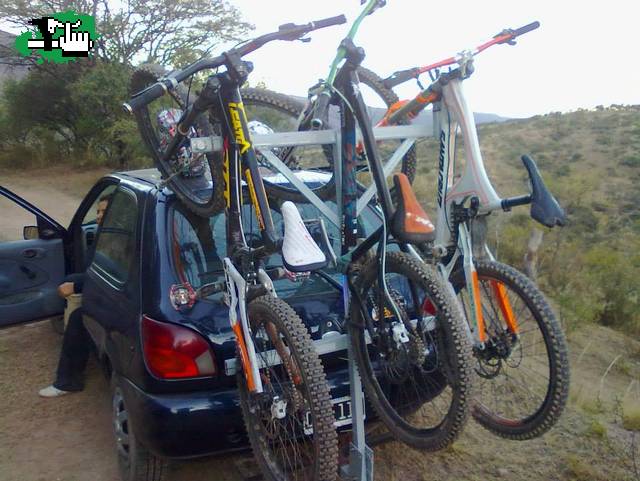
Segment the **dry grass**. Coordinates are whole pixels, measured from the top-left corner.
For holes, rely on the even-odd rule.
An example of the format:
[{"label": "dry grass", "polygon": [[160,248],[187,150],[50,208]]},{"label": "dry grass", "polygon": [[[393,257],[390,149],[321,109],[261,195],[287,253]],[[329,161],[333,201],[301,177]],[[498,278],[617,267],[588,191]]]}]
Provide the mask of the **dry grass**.
[{"label": "dry grass", "polygon": [[640,406],[636,405],[635,406],[631,406],[624,409],[623,420],[622,425],[626,430],[635,431],[640,431]]},{"label": "dry grass", "polygon": [[586,433],[587,434],[592,437],[604,440],[608,438],[607,431],[607,427],[598,420],[594,419],[588,427]]},{"label": "dry grass", "polygon": [[566,474],[569,476],[568,479],[579,481],[611,481],[610,477],[592,464],[589,461],[574,455],[569,454],[565,459],[566,463]]}]

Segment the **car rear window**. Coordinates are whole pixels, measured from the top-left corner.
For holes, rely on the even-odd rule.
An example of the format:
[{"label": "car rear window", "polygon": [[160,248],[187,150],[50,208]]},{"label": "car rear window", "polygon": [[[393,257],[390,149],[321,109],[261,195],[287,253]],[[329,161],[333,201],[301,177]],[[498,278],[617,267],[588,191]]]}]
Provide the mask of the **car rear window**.
[{"label": "car rear window", "polygon": [[[223,213],[209,218],[203,218],[191,213],[186,208],[176,201],[171,212],[172,250],[173,261],[177,276],[183,282],[188,282],[196,289],[203,284],[218,281],[223,274],[222,259],[227,255],[225,217]],[[252,206],[246,203],[243,207],[243,228],[248,244],[256,246],[261,242],[260,233]],[[365,209],[360,219],[360,226],[365,235],[370,234],[380,223],[379,216],[371,209]],[[326,220],[325,223],[329,239],[336,253],[340,254],[340,237],[338,228]],[[311,204],[296,204],[304,219],[314,219],[320,217],[318,209]],[[284,232],[282,218],[279,210],[271,209],[275,230],[281,234]],[[265,260],[267,268],[283,266],[280,253],[275,253]],[[327,202],[330,207],[335,208],[334,204]]]}]

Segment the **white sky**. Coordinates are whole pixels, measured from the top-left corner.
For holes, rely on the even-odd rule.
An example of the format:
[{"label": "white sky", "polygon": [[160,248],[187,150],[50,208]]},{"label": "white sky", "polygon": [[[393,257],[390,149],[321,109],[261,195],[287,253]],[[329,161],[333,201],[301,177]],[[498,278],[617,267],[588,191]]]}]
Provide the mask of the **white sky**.
[{"label": "white sky", "polygon": [[[363,65],[386,77],[394,71],[433,62],[482,43],[505,28],[516,28],[536,20],[541,22],[540,28],[521,37],[516,46],[500,45],[491,48],[476,58],[474,75],[465,83],[468,101],[475,112],[490,112],[512,117],[523,117],[554,111],[564,111],[614,103],[640,104],[640,30],[638,23],[640,4],[637,0],[609,0],[603,3],[571,0],[462,0],[443,2],[388,0],[386,6],[364,20],[356,38],[356,44],[365,48],[367,55]],[[264,81],[272,90],[304,96],[308,87],[326,76],[337,45],[360,10],[359,0],[262,0],[230,0],[256,28],[252,35],[267,33],[283,23],[302,23],[344,13],[349,23],[314,32],[310,43],[272,42],[249,56],[256,66],[249,82]],[[416,82],[409,82],[397,93],[406,98],[417,93]],[[423,83],[428,84],[429,76],[424,74]]]},{"label": "white sky", "polygon": [[[462,0],[442,2],[418,0],[387,0],[386,6],[364,20],[356,38],[356,44],[365,48],[367,55],[363,65],[384,77],[397,70],[431,63],[450,56],[465,48],[473,48],[506,28],[516,28],[536,20],[541,22],[540,28],[521,37],[516,46],[500,45],[491,48],[476,58],[474,75],[464,83],[467,97],[473,110],[513,117],[523,117],[555,111],[565,111],[615,103],[640,104],[640,30],[638,23],[640,4],[639,0],[609,0],[603,3],[574,0]],[[271,89],[285,93],[305,96],[309,86],[326,76],[337,47],[361,9],[359,0],[228,0],[240,9],[245,19],[257,27],[250,35],[257,35],[273,31],[282,23],[302,23],[344,13],[349,23],[313,32],[311,43],[289,42],[272,42],[247,57],[254,62],[255,68],[250,83],[262,81]],[[414,81],[395,88],[400,97],[409,98],[418,92]],[[423,83],[428,84],[428,75],[423,75]]]}]

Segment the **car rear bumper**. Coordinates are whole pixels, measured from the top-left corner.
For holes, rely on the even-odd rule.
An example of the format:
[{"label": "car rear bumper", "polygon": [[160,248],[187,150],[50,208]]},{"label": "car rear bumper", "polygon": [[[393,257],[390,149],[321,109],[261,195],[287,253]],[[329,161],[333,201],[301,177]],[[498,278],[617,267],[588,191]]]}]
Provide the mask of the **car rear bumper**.
[{"label": "car rear bumper", "polygon": [[[205,391],[174,394],[151,394],[143,391],[127,379],[122,379],[122,388],[129,413],[129,418],[137,439],[148,449],[157,456],[172,458],[193,457],[247,448],[248,444],[239,402],[238,391],[234,389],[212,392]],[[348,370],[333,371],[328,377],[332,398],[339,398],[349,395]]]}]

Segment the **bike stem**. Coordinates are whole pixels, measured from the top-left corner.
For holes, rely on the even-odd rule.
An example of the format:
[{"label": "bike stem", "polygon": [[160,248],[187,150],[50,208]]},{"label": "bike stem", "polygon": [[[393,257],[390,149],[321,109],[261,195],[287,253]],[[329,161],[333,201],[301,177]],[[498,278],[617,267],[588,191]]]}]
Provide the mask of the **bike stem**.
[{"label": "bike stem", "polygon": [[[346,37],[348,39],[353,41],[360,25],[366,16],[373,12],[373,11],[381,0],[369,0],[366,5],[352,25]],[[347,53],[346,48],[341,44],[331,65],[329,74],[325,82],[325,86],[333,86],[338,70],[338,66],[344,59]]]}]

